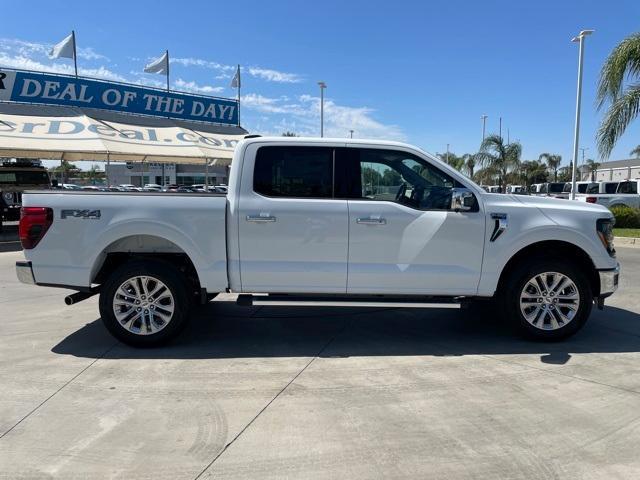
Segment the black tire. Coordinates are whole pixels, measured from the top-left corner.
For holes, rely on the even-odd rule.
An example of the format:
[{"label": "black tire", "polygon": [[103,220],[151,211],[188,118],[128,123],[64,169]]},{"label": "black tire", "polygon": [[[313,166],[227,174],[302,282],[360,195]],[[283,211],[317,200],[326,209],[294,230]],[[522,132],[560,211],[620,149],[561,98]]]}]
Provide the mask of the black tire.
[{"label": "black tire", "polygon": [[[157,260],[136,260],[125,264],[116,269],[102,285],[99,303],[101,317],[104,324],[111,334],[123,343],[136,347],[150,347],[162,345],[175,338],[185,326],[188,320],[191,303],[189,299],[187,288],[188,283],[183,274],[171,264]],[[140,276],[151,277],[146,285],[154,288],[159,285],[158,281],[162,283],[166,290],[160,288],[158,297],[165,297],[155,299],[157,304],[151,304],[148,308],[157,308],[154,321],[154,314],[143,316],[130,323],[125,320],[121,323],[116,316],[114,301],[116,295],[128,303],[117,307],[121,316],[131,312],[133,318],[138,314],[130,309],[138,310],[146,305],[130,306],[137,297],[125,297],[117,290],[128,280]],[[167,315],[168,309],[173,306],[171,315]],[[166,321],[160,318],[160,310],[163,318],[169,318]],[[142,284],[136,281],[136,285],[141,288]],[[128,324],[131,328],[125,328],[124,324]],[[171,298],[167,300],[170,294]]]},{"label": "black tire", "polygon": [[[533,257],[523,262],[514,269],[504,283],[500,294],[505,320],[512,325],[522,334],[531,339],[550,341],[555,341],[567,338],[579,331],[585,324],[591,312],[593,301],[593,297],[587,273],[565,259],[544,257]],[[538,326],[544,311],[537,315],[538,321],[533,321],[535,325],[527,320],[521,308],[521,295],[529,281],[539,275],[549,272],[556,272],[568,278],[573,284],[564,292],[576,290],[580,298],[571,301],[573,305],[577,305],[577,309],[568,322],[561,322],[562,314],[568,316],[570,310],[561,303],[553,305],[549,304],[549,311],[542,320],[542,327]],[[524,312],[534,312],[536,307],[532,298],[530,307],[524,307]],[[540,306],[544,309],[547,300],[553,301],[553,297],[545,296]],[[570,301],[559,298],[555,301],[566,302]],[[558,328],[553,328],[553,320]]]}]

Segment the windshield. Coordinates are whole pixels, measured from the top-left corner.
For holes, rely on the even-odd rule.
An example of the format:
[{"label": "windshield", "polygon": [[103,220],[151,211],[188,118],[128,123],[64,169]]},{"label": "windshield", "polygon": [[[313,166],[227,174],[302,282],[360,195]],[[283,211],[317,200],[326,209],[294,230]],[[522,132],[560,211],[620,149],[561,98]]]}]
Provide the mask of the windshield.
[{"label": "windshield", "polygon": [[49,185],[49,178],[47,172],[43,170],[41,171],[6,170],[0,170],[0,184],[5,185]]}]

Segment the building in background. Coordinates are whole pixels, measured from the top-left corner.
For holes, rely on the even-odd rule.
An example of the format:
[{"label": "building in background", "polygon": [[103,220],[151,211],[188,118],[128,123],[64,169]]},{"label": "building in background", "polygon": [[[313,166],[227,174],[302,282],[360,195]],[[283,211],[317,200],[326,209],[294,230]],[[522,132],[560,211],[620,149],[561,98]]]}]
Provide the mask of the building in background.
[{"label": "building in background", "polygon": [[[211,185],[227,184],[229,167],[212,165],[208,166],[208,172],[204,164],[139,163],[111,163],[105,167],[111,185],[131,184],[137,186],[149,184],[167,185],[171,184],[184,185],[203,184],[207,183]],[[208,174],[208,183],[204,180]]]},{"label": "building in background", "polygon": [[[595,181],[622,181],[632,179],[640,179],[640,158],[634,158],[632,159],[618,160],[600,163],[595,175]],[[583,179],[586,180],[590,179],[590,175],[585,170],[582,174]]]}]

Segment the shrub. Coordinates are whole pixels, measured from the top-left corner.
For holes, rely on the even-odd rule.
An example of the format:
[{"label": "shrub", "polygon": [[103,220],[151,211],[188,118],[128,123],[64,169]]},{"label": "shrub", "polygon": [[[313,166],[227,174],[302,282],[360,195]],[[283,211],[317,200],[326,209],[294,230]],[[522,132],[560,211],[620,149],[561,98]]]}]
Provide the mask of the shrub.
[{"label": "shrub", "polygon": [[614,215],[616,220],[615,227],[618,228],[640,228],[640,209],[636,208],[632,208],[627,206],[616,206],[611,208],[611,210]]}]

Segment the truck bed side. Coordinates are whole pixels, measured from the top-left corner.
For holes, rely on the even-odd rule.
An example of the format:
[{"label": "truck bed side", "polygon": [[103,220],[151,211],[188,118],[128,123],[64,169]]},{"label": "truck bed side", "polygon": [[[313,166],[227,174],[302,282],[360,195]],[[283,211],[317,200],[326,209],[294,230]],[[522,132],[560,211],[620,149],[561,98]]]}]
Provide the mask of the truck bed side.
[{"label": "truck bed side", "polygon": [[53,223],[36,248],[24,252],[27,260],[32,261],[35,280],[39,284],[62,285],[85,288],[91,286],[109,254],[124,253],[157,253],[186,254],[196,270],[201,287],[210,292],[224,291],[228,287],[225,224],[227,198],[223,195],[202,194],[69,192],[27,192],[22,199],[25,207],[48,207],[53,209]]}]

